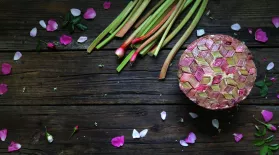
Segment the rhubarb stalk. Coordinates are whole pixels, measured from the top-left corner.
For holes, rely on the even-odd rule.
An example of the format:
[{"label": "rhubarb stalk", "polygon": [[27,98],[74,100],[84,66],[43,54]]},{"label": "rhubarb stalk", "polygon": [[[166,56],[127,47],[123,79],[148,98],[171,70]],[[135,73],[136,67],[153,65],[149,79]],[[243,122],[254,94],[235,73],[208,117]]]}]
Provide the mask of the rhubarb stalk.
[{"label": "rhubarb stalk", "polygon": [[129,20],[121,29],[116,35],[118,37],[123,37],[127,32],[133,25],[135,22],[145,9],[147,7],[151,0],[144,0],[137,9],[135,6],[134,10],[136,10],[136,12],[132,14],[131,18]]},{"label": "rhubarb stalk", "polygon": [[122,72],[120,71],[124,68],[131,58],[135,51],[136,50],[132,50],[125,58],[117,68],[117,70],[116,68],[117,72]]},{"label": "rhubarb stalk", "polygon": [[149,11],[147,12],[149,13],[147,13],[136,23],[134,27],[135,29],[139,27],[149,16],[150,18],[150,15],[154,13],[165,1],[166,0],[161,0]]},{"label": "rhubarb stalk", "polygon": [[182,0],[180,0],[177,4],[175,9],[169,18],[159,30],[147,40],[139,47],[133,55],[131,59],[130,58],[130,63],[133,63],[135,61],[138,54],[141,50],[151,42],[157,38],[167,27],[175,15],[177,11],[177,9],[178,11],[180,7],[178,7],[182,5],[180,4],[184,1]]},{"label": "rhubarb stalk", "polygon": [[208,2],[208,0],[203,0],[202,4],[197,14],[193,20],[189,27],[185,32],[183,35],[175,45],[172,49],[168,55],[168,56],[163,65],[159,76],[159,79],[165,79],[166,73],[170,63],[175,55],[179,49],[187,39],[190,35],[198,23],[201,17],[204,12],[205,9]]},{"label": "rhubarb stalk", "polygon": [[119,26],[119,25],[125,18],[129,13],[133,7],[135,3],[132,1],[130,1],[128,5],[125,8],[116,18],[104,31],[100,34],[99,35],[90,45],[87,49],[87,52],[89,53],[93,52],[92,51],[97,45],[109,32],[114,26]]},{"label": "rhubarb stalk", "polygon": [[[175,14],[173,18],[165,31],[155,51],[154,55],[157,56],[159,52],[159,50],[160,50],[165,39],[171,28],[178,16],[181,12],[183,9],[183,5],[182,5],[177,9],[177,13],[176,11]],[[182,3],[183,4],[185,4],[186,0],[183,0]]]}]

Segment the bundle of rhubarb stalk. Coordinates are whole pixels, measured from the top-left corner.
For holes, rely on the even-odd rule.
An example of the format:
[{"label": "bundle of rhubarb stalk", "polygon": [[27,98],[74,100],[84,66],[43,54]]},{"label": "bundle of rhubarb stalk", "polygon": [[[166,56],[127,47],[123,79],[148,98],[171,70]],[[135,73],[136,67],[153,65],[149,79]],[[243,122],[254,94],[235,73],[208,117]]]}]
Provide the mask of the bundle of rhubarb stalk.
[{"label": "bundle of rhubarb stalk", "polygon": [[[205,10],[208,0],[161,0],[143,16],[139,18],[152,0],[133,0],[135,1],[130,1],[124,9],[108,27],[94,40],[87,50],[89,54],[95,49],[99,49],[103,47],[115,37],[124,37],[127,32],[131,29],[134,29],[131,34],[115,52],[116,55],[120,58],[126,56],[116,70],[119,72],[123,69],[128,62],[133,63],[139,55],[143,56],[147,55],[156,57],[159,54],[160,50],[170,42],[186,24],[196,11],[197,12],[190,25],[169,53],[162,67],[159,79],[164,79],[169,65],[177,52],[190,35],[196,26]],[[173,27],[175,22],[180,14],[186,10],[190,5],[191,7],[186,15],[176,27]],[[128,51],[130,46],[133,50]]]}]

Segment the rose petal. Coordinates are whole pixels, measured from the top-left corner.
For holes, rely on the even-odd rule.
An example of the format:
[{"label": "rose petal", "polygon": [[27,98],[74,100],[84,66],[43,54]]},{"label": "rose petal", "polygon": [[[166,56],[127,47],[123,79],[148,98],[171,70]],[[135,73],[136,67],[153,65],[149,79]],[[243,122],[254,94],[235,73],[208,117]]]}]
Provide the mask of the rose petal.
[{"label": "rose petal", "polygon": [[55,48],[55,44],[51,42],[49,42],[48,44],[47,42],[47,47],[52,49]]},{"label": "rose petal", "polygon": [[188,145],[184,140],[180,140],[180,145],[184,146],[188,146]]},{"label": "rose petal", "polygon": [[255,33],[255,40],[256,40],[260,42],[267,42],[268,40],[268,38],[266,32],[262,31],[262,29],[257,29]]},{"label": "rose petal", "polygon": [[145,129],[141,131],[139,135],[141,136],[139,137],[145,137],[148,132],[148,129]]},{"label": "rose petal", "polygon": [[217,119],[213,119],[212,121],[212,125],[216,128],[219,129],[219,121]]},{"label": "rose petal", "polygon": [[22,146],[18,143],[12,141],[10,145],[8,147],[8,152],[11,152],[19,150],[21,147]]},{"label": "rose petal", "polygon": [[197,31],[197,35],[198,37],[204,35],[205,33],[204,29],[198,29]]},{"label": "rose petal", "polygon": [[198,117],[198,115],[196,113],[190,112],[189,111],[189,115],[193,118],[194,118],[194,119]]},{"label": "rose petal", "polygon": [[71,36],[63,35],[60,37],[60,43],[63,45],[67,45],[71,43],[72,41],[72,37]]},{"label": "rose petal", "polygon": [[274,68],[274,64],[275,63],[271,62],[267,65],[266,70],[270,70]]},{"label": "rose petal", "polygon": [[274,17],[272,18],[272,22],[277,29],[279,26],[279,16]]},{"label": "rose petal", "polygon": [[111,144],[116,147],[120,147],[124,145],[124,136],[118,136],[120,137],[115,137],[111,140]]},{"label": "rose petal", "polygon": [[253,33],[252,28],[248,28],[249,35],[250,34],[252,34]]},{"label": "rose petal", "polygon": [[48,21],[48,24],[46,28],[47,31],[54,31],[58,29],[58,25],[56,21],[51,19]]},{"label": "rose petal", "polygon": [[270,79],[273,83],[274,82],[277,80],[275,77],[271,77]]},{"label": "rose petal", "polygon": [[132,133],[132,137],[135,139],[136,138],[140,138],[140,134],[135,128]]},{"label": "rose petal", "polygon": [[238,31],[242,28],[241,27],[238,23],[234,23],[236,24],[231,25],[231,29],[237,31]]},{"label": "rose petal", "polygon": [[243,134],[239,133],[234,133],[233,135],[236,142],[238,142],[243,138]]},{"label": "rose petal", "polygon": [[14,56],[13,60],[15,60],[15,61],[20,59],[22,56],[21,52],[17,51]]},{"label": "rose petal", "polygon": [[265,121],[265,122],[269,122],[273,117],[273,113],[270,111],[266,110],[262,110],[261,113]]},{"label": "rose petal", "polygon": [[35,26],[30,32],[30,36],[32,37],[36,37],[37,33],[37,28]]},{"label": "rose petal", "polygon": [[196,139],[196,135],[192,132],[190,132],[188,136],[185,140],[185,142],[189,144],[190,142],[191,144],[195,143]]},{"label": "rose petal", "polygon": [[81,43],[85,43],[83,42],[87,41],[87,37],[85,36],[80,36],[78,40],[77,41],[77,42]]},{"label": "rose petal", "polygon": [[109,9],[111,5],[111,2],[107,1],[105,1],[103,5],[104,9]]},{"label": "rose petal", "polygon": [[12,66],[11,65],[7,63],[3,63],[2,66],[2,73],[5,75],[7,75],[11,73],[11,70]]},{"label": "rose petal", "polygon": [[44,20],[40,20],[39,23],[43,28],[46,28],[46,24]]},{"label": "rose petal", "polygon": [[72,15],[74,16],[78,16],[82,13],[81,12],[79,9],[73,8],[70,10]]},{"label": "rose petal", "polygon": [[277,94],[277,98],[279,99],[279,94]]},{"label": "rose petal", "polygon": [[161,114],[161,119],[164,120],[166,119],[166,113],[167,112],[163,111],[159,114]]},{"label": "rose petal", "polygon": [[0,83],[0,95],[1,95],[5,94],[8,90],[7,85],[2,83],[1,85]]},{"label": "rose petal", "polygon": [[7,136],[7,129],[2,129],[4,130],[0,130],[0,137],[1,141],[5,141]]},{"label": "rose petal", "polygon": [[96,17],[96,13],[94,9],[92,8],[88,8],[86,12],[85,12],[83,16],[85,20],[86,19],[92,19]]}]

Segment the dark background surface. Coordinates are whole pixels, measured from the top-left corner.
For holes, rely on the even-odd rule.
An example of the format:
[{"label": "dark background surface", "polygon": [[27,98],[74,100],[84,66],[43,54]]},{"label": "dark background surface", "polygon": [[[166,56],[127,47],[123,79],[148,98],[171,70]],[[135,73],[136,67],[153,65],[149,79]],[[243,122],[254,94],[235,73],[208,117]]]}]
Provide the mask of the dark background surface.
[{"label": "dark background surface", "polygon": [[[279,125],[279,100],[275,97],[278,89],[278,81],[270,89],[267,98],[260,97],[259,88],[254,88],[248,98],[242,102],[239,107],[224,111],[209,111],[199,108],[186,98],[179,90],[176,74],[178,58],[189,43],[197,38],[195,31],[184,45],[176,56],[169,70],[165,81],[158,81],[158,76],[162,65],[169,51],[179,38],[186,28],[155,58],[147,56],[140,60],[132,67],[128,66],[119,74],[115,69],[119,63],[113,51],[122,43],[123,39],[115,39],[103,49],[88,55],[85,50],[93,40],[120,12],[126,5],[128,0],[113,0],[110,10],[103,10],[103,0],[80,1],[68,0],[0,0],[0,63],[7,62],[13,65],[12,74],[7,76],[0,75],[0,82],[8,84],[10,90],[0,98],[0,128],[8,128],[7,142],[13,140],[22,144],[22,150],[11,154],[46,154],[50,155],[105,154],[201,154],[223,155],[236,154],[258,154],[259,149],[252,144],[255,130],[253,116],[261,118],[260,113],[263,108],[274,112],[273,124]],[[257,78],[262,80],[267,63],[273,61],[275,65],[272,76],[278,75],[279,29],[275,28],[271,21],[271,17],[279,15],[278,0],[210,0],[206,12],[210,9],[213,20],[204,14],[196,29],[203,28],[207,34],[225,34],[233,36],[245,42],[251,50],[257,64],[259,74]],[[74,32],[73,41],[69,46],[58,46],[56,51],[44,49],[39,53],[35,51],[36,40],[28,35],[30,31],[35,25],[38,29],[37,38],[47,41],[59,41],[60,34],[68,34],[64,29],[53,32],[45,32],[38,23],[42,18],[46,21],[51,18],[59,20],[59,16],[63,16],[70,8],[79,8],[83,11],[92,6],[97,12],[96,18],[92,21],[85,22],[89,29],[84,32]],[[254,32],[258,27],[267,32],[269,38],[268,42],[263,44],[254,40],[254,35],[249,34],[247,28],[253,28]],[[179,140],[185,138],[191,130],[197,134],[197,143],[186,148],[179,145]],[[125,145],[121,148],[114,148],[110,143],[111,138],[120,135],[125,135]],[[139,141],[131,138],[133,128],[140,130],[149,129],[147,136]],[[44,136],[44,126],[48,127],[50,133],[54,136],[53,144],[48,144]],[[235,143],[232,134],[236,132],[243,133],[245,138],[239,143]],[[210,124],[213,118],[219,119],[221,131],[220,133]],[[80,126],[80,131],[70,141],[68,138],[76,124]],[[7,154],[8,143],[0,142],[0,154]],[[75,42],[81,35],[88,36],[89,40],[82,45]],[[23,57],[15,63],[12,59],[17,50],[22,51]],[[240,24],[242,28],[239,32],[232,31],[230,26],[236,22]],[[160,117],[161,110],[167,111],[167,119],[163,122]],[[193,119],[187,114],[192,111],[198,114],[199,118]],[[105,66],[102,68],[98,67],[99,63]],[[183,123],[179,122],[181,118],[185,119]],[[152,1],[151,7],[157,1]],[[267,58],[266,63],[261,59]],[[276,137],[274,144],[279,141]]]}]

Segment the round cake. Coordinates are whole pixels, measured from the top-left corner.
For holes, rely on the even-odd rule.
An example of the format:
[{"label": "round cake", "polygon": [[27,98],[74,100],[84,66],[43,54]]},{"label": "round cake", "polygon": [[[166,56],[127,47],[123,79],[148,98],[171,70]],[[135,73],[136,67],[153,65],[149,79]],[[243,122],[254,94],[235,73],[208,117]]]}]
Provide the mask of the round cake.
[{"label": "round cake", "polygon": [[232,37],[225,35],[221,35],[208,35],[200,38],[190,44],[181,56],[179,63],[178,77],[179,79],[179,87],[188,98],[200,106],[209,109],[224,109],[232,107],[247,97],[253,87],[257,73],[255,65],[252,59],[252,56],[246,45],[242,42]]}]

